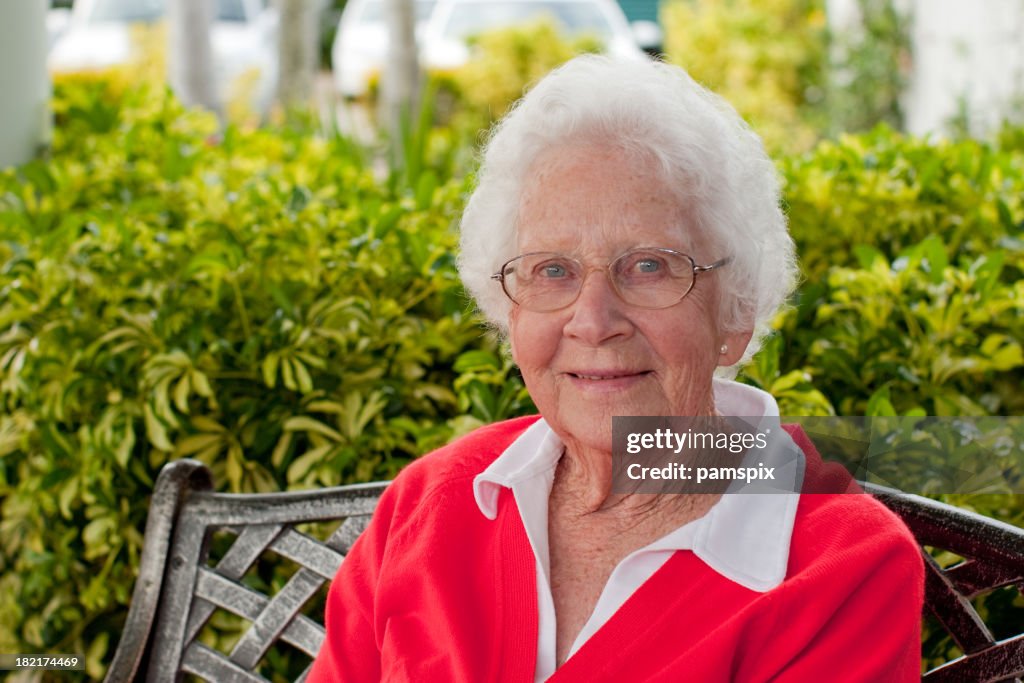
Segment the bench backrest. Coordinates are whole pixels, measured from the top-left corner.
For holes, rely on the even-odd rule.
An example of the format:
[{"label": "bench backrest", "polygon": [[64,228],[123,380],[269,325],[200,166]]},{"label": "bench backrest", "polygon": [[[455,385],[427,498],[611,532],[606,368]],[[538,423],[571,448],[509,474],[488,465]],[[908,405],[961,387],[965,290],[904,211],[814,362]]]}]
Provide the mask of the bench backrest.
[{"label": "bench backrest", "polygon": [[[306,606],[334,576],[346,552],[365,527],[386,484],[366,484],[309,491],[268,494],[213,494],[208,468],[194,460],[180,460],[166,465],[158,478],[147,522],[142,560],[123,637],[105,679],[108,683],[139,680],[157,683],[182,680],[186,673],[217,683],[266,682],[257,669],[270,649],[287,643],[291,655],[302,654],[310,664],[323,642],[323,625],[302,613]],[[241,617],[248,625],[228,652],[207,646],[197,636],[218,610]],[[257,563],[269,556],[287,559],[298,569],[270,595],[258,589]],[[341,522],[324,541],[304,529],[315,522]],[[210,563],[211,547],[224,540],[231,540],[214,565]],[[305,670],[296,680],[305,680]]]},{"label": "bench backrest", "polygon": [[[348,549],[367,524],[385,483],[271,494],[213,494],[208,468],[196,461],[182,460],[167,464],[158,478],[147,522],[141,567],[123,637],[105,680],[111,683],[140,680],[155,682],[184,680],[186,673],[208,681],[266,683],[258,669],[272,649],[285,647],[292,658],[302,658],[301,682],[325,635],[322,625],[305,612],[334,575]],[[1011,680],[1024,674],[1024,634],[997,643],[969,599],[1002,586],[1014,586],[1024,594],[1024,530],[927,499],[869,485],[865,488],[902,517],[923,547],[946,549],[966,559],[952,567],[942,569],[926,551],[926,604],[966,655],[930,671],[923,679],[931,683]],[[240,617],[247,625],[230,648],[217,649],[201,642],[200,632],[218,610]],[[255,569],[266,555],[289,560],[296,569],[281,585],[268,585]],[[328,521],[341,522],[323,541],[308,531],[308,524]]]},{"label": "bench backrest", "polygon": [[1016,635],[998,643],[971,602],[973,598],[1005,586],[1015,587],[1019,597],[1024,595],[1024,529],[925,498],[866,484],[864,488],[898,514],[910,529],[923,549],[932,548],[948,551],[964,559],[948,567],[941,567],[928,552],[924,551],[926,606],[965,655],[931,670],[923,678],[930,683],[951,683],[1013,681],[1024,675],[1024,619],[1016,627]]}]

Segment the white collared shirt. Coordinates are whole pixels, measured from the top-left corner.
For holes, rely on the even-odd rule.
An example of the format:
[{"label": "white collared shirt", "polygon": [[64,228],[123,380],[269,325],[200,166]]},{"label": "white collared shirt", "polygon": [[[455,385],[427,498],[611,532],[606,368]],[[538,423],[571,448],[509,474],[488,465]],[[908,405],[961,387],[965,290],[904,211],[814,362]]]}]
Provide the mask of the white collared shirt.
[{"label": "white collared shirt", "polygon": [[[707,514],[680,527],[648,545],[627,555],[613,570],[589,618],[570,648],[570,657],[618,610],[620,606],[678,550],[690,550],[718,574],[754,591],[765,592],[778,586],[784,579],[788,563],[790,543],[799,495],[794,493],[767,495],[723,495]],[[550,584],[548,533],[548,501],[557,464],[563,452],[563,443],[542,418],[515,440],[491,465],[474,479],[474,496],[483,515],[495,520],[500,489],[511,488],[536,560],[539,625],[535,682],[544,681],[556,671],[556,618]],[[715,408],[722,415],[763,417],[768,425],[778,425],[778,406],[772,396],[758,389],[727,380],[714,379]],[[788,472],[788,476],[802,476],[802,462],[797,473]]]}]

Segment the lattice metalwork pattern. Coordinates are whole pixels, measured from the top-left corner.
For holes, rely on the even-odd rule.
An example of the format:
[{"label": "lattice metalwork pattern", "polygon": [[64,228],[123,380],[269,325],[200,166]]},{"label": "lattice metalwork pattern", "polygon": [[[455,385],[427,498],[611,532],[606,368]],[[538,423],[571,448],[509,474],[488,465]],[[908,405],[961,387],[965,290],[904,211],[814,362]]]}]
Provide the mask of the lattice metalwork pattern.
[{"label": "lattice metalwork pattern", "polygon": [[[185,631],[182,670],[212,681],[240,680],[261,681],[266,680],[254,673],[270,648],[282,640],[313,659],[319,650],[325,631],[320,624],[301,613],[304,606],[332,579],[348,549],[368,522],[366,516],[347,518],[328,539],[323,543],[285,524],[268,524],[228,528],[238,536],[215,567],[199,566],[192,603]],[[300,567],[276,594],[268,596],[245,584],[243,578],[259,559],[269,553],[286,558]],[[217,609],[239,616],[251,623],[229,654],[217,652],[197,640],[201,630]]]},{"label": "lattice metalwork pattern", "polygon": [[260,670],[279,672],[282,663],[302,682],[324,639],[322,614],[316,611],[345,555],[368,523],[386,483],[353,485],[309,491],[266,494],[220,494],[212,492],[210,472],[202,463],[186,459],[167,464],[157,480],[146,528],[144,550],[124,634],[105,678],[106,683],[197,681],[267,683]]},{"label": "lattice metalwork pattern", "polygon": [[969,681],[1020,681],[1024,670],[1024,623],[1020,624],[1017,635],[998,641],[970,602],[973,598],[1006,586],[1024,595],[1024,530],[926,499],[876,488],[873,493],[901,516],[921,545],[948,551],[965,559],[944,568],[928,553],[924,553],[926,568],[926,607],[948,632],[965,655],[927,673],[923,679],[929,683],[963,683]]},{"label": "lattice metalwork pattern", "polygon": [[[147,680],[177,680],[168,671],[191,674],[199,679],[220,683],[265,681],[258,669],[270,650],[286,643],[290,657],[302,653],[311,663],[324,638],[322,625],[301,612],[334,576],[349,548],[366,526],[382,486],[351,489],[339,488],[295,494],[231,495],[198,492],[184,498],[168,556],[164,590],[150,658]],[[201,636],[204,625],[219,613],[235,615],[248,625],[228,653],[205,645]],[[293,565],[296,571],[276,590],[253,579],[253,567],[264,562]],[[341,520],[340,524],[323,542],[299,529],[301,525]],[[213,565],[209,560],[215,539],[234,536],[233,541]],[[171,596],[191,596],[190,600],[174,601]]]}]

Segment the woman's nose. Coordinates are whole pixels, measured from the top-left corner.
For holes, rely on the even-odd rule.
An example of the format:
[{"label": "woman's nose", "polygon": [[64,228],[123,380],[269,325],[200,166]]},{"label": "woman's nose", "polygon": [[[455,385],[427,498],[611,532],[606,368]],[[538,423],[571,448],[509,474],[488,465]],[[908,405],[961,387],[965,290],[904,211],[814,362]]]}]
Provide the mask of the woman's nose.
[{"label": "woman's nose", "polygon": [[612,287],[606,271],[594,270],[589,273],[582,283],[580,292],[574,303],[570,306],[571,316],[564,329],[566,336],[574,337],[590,345],[597,345],[620,336],[628,336],[633,328],[625,310],[626,305]]}]

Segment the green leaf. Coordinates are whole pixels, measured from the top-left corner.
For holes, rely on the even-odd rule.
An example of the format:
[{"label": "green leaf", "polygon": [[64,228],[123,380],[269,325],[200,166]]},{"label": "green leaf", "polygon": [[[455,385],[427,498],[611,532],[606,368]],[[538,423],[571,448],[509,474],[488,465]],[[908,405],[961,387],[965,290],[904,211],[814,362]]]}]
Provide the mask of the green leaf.
[{"label": "green leaf", "polygon": [[771,385],[769,391],[773,396],[778,396],[797,387],[808,383],[808,379],[804,372],[795,370],[777,378]]},{"label": "green leaf", "polygon": [[497,355],[492,352],[484,350],[471,350],[463,353],[458,356],[454,364],[454,370],[459,373],[464,373],[482,370],[492,370],[501,368],[501,362]]},{"label": "green leaf", "polygon": [[197,430],[205,432],[215,432],[219,433],[226,432],[227,428],[219,422],[209,417],[202,415],[196,415],[191,417],[190,422]]},{"label": "green leaf", "polygon": [[92,679],[97,680],[101,679],[105,674],[107,668],[103,663],[107,654],[109,645],[109,633],[103,631],[90,643],[85,655],[85,669],[87,673]]},{"label": "green leaf", "polygon": [[225,473],[227,477],[230,491],[241,491],[241,482],[244,474],[243,465],[243,459],[241,454],[234,446],[227,449],[225,464]]},{"label": "green leaf", "polygon": [[420,174],[416,188],[416,205],[419,210],[426,210],[433,204],[434,196],[439,184],[437,176],[433,170],[428,169]]},{"label": "green leaf", "polygon": [[114,456],[117,463],[123,468],[127,468],[136,442],[135,432],[130,424],[129,427],[121,438],[115,450]]},{"label": "green leaf", "polygon": [[292,189],[287,206],[288,210],[294,213],[302,211],[310,202],[312,198],[312,194],[307,187],[297,186]]},{"label": "green leaf", "polygon": [[283,430],[271,454],[270,462],[275,468],[279,468],[283,464],[285,456],[290,448],[292,441],[293,432]]},{"label": "green leaf", "polygon": [[172,451],[173,447],[169,439],[165,428],[163,424],[155,414],[149,402],[144,405],[144,419],[148,440],[158,449],[164,451]]},{"label": "green leaf", "polygon": [[73,515],[72,505],[76,502],[79,494],[79,479],[76,477],[68,480],[61,488],[58,498],[59,509],[64,519],[72,519]]},{"label": "green leaf", "polygon": [[345,407],[340,403],[336,401],[331,401],[322,400],[318,401],[312,401],[306,406],[309,411],[316,412],[321,412],[339,415],[345,413]]},{"label": "green leaf", "polygon": [[975,277],[975,290],[981,295],[981,303],[985,303],[993,296],[999,285],[999,281],[1006,255],[1001,251],[990,251],[980,257],[971,264],[970,271]]},{"label": "green leaf", "polygon": [[308,365],[318,369],[325,369],[327,366],[327,362],[325,359],[304,351],[297,351],[294,355]]},{"label": "green leaf", "polygon": [[276,352],[270,352],[264,359],[261,366],[263,379],[266,386],[272,388],[276,385],[277,369],[280,357]]},{"label": "green leaf", "polygon": [[858,244],[853,247],[853,252],[861,268],[868,270],[872,270],[879,266],[883,266],[888,269],[888,261],[880,250],[872,246],[864,244]]},{"label": "green leaf", "polygon": [[340,417],[340,423],[344,434],[351,440],[357,439],[363,432],[366,426],[384,407],[387,403],[381,392],[374,391],[365,398],[358,392],[350,392],[344,399],[345,412]]},{"label": "green leaf", "polygon": [[996,201],[997,210],[1001,224],[1011,234],[1017,230],[1017,226],[1014,220],[1011,212],[1007,204],[1002,198],[998,198]]},{"label": "green leaf", "polygon": [[865,416],[869,417],[892,416],[896,416],[897,414],[890,400],[890,391],[888,385],[877,390],[869,397],[865,411]]},{"label": "green leaf", "polygon": [[173,393],[174,399],[174,403],[180,412],[187,414],[189,411],[188,399],[191,389],[190,374],[185,374],[178,380]]},{"label": "green leaf", "polygon": [[335,447],[332,445],[327,445],[312,449],[294,459],[287,471],[287,479],[289,483],[294,483],[299,482],[305,479],[311,469],[322,463],[324,457]]},{"label": "green leaf", "polygon": [[943,280],[944,276],[944,272],[948,264],[948,260],[946,254],[946,247],[938,237],[933,235],[927,238],[920,243],[924,257],[927,259],[927,264],[931,282],[934,284],[940,284]]},{"label": "green leaf", "polygon": [[316,433],[326,437],[336,442],[344,441],[342,434],[316,419],[305,416],[298,416],[287,419],[283,426],[286,431],[303,431]]},{"label": "green leaf", "polygon": [[287,389],[294,391],[298,391],[298,386],[295,380],[293,361],[292,357],[283,357],[281,360],[281,366],[283,383]]},{"label": "green leaf", "polygon": [[208,433],[189,436],[179,440],[175,449],[175,457],[178,458],[188,457],[200,451],[221,443],[223,440],[223,433]]},{"label": "green leaf", "polygon": [[300,393],[307,394],[313,390],[313,380],[306,366],[299,359],[287,359],[292,361],[295,371],[295,375]]},{"label": "green leaf", "polygon": [[92,559],[105,553],[109,548],[108,541],[116,532],[116,521],[113,517],[104,515],[86,524],[82,531],[82,540],[85,546],[85,559]]},{"label": "green leaf", "polygon": [[207,398],[213,398],[214,394],[206,374],[198,370],[192,369],[190,374],[192,389],[200,396]]},{"label": "green leaf", "polygon": [[992,335],[982,344],[982,352],[988,355],[993,369],[1005,372],[1020,367],[1024,364],[1024,352],[1021,347],[1020,343],[1007,340],[996,347],[989,346],[987,351],[986,346],[993,339],[1002,335]]}]

